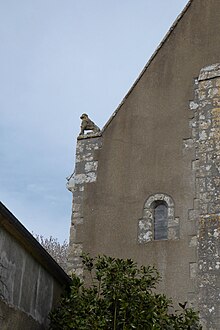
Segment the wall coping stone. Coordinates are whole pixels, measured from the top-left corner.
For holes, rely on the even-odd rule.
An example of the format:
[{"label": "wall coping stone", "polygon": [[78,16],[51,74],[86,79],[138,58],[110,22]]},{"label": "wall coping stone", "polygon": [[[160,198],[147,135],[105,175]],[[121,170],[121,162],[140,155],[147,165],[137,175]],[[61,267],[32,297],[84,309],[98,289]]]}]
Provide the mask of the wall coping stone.
[{"label": "wall coping stone", "polygon": [[100,132],[96,133],[90,132],[92,133],[89,133],[81,135],[78,136],[77,139],[78,140],[88,139],[100,137],[102,136],[102,133]]}]

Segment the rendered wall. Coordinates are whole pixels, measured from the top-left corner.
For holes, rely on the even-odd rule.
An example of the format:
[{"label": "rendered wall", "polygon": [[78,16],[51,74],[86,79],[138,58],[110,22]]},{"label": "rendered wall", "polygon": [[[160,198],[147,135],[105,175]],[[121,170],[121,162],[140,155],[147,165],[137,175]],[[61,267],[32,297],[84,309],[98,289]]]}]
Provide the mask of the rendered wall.
[{"label": "rendered wall", "polygon": [[57,282],[33,257],[33,256],[24,249],[4,228],[0,227],[0,261],[4,268],[1,267],[0,271],[1,279],[4,283],[4,285],[0,284],[0,291],[3,295],[5,299],[0,301],[0,330],[7,330],[12,329],[21,330],[27,329],[36,330],[45,329],[48,323],[47,317],[53,306],[60,296],[63,289],[62,285]]},{"label": "rendered wall", "polygon": [[[202,159],[197,157],[198,145],[202,141],[198,138],[201,127],[192,107],[196,100],[198,79],[201,69],[220,61],[220,44],[219,40],[220,22],[220,0],[193,0],[151,60],[102,133],[100,148],[93,159],[97,162],[96,177],[92,183],[82,181],[83,196],[80,216],[81,220],[80,235],[72,237],[70,249],[74,256],[74,240],[77,240],[79,260],[80,249],[93,255],[104,254],[124,258],[132,258],[140,264],[155,264],[162,276],[161,290],[176,301],[187,301],[200,307],[205,329],[220,329],[218,298],[214,294],[214,290],[219,290],[219,270],[215,268],[215,274],[209,276],[210,280],[205,279],[205,273],[198,269],[198,261],[203,261],[202,249],[203,243],[199,225],[204,223],[206,235],[204,239],[207,243],[209,232],[213,235],[217,226],[216,212],[207,211],[216,214],[213,221],[209,218],[208,223],[215,223],[212,230],[200,217],[203,205],[207,205],[206,196],[198,187],[197,166],[204,166]],[[169,239],[161,241],[147,240],[139,242],[140,222],[146,213],[146,204],[149,198],[156,195],[170,196],[174,204],[173,213],[174,225],[178,225],[175,230],[176,234]],[[210,168],[214,176],[219,176],[218,166]],[[77,191],[73,186],[73,208],[76,203]],[[83,158],[83,151],[77,143],[77,152]],[[85,174],[83,167],[78,171],[76,166],[76,174]],[[82,139],[79,143],[92,143],[92,138],[87,141]],[[214,202],[210,201],[210,205],[219,204],[219,198]],[[207,285],[204,290],[200,286],[206,281]],[[209,287],[213,294],[206,295]],[[215,186],[214,190],[218,194],[220,189]],[[218,130],[215,141],[219,141]],[[211,96],[205,93],[204,99]],[[71,231],[75,227],[72,221]],[[212,241],[217,251],[213,236]],[[219,148],[215,153],[219,156]],[[204,254],[205,260],[209,256]],[[215,312],[211,309],[215,306]]]}]

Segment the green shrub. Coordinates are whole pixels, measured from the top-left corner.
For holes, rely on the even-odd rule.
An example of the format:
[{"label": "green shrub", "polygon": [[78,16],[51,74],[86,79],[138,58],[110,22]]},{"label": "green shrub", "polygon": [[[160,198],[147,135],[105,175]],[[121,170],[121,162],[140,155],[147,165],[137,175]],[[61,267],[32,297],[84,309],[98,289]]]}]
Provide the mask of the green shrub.
[{"label": "green shrub", "polygon": [[85,268],[87,281],[90,285],[84,283],[78,276],[73,275],[70,290],[62,298],[60,304],[50,315],[50,330],[93,330],[97,329],[112,330],[128,330],[137,329],[142,330],[147,329],[152,330],[180,329],[198,330],[202,328],[199,324],[198,314],[194,311],[185,307],[186,303],[182,305],[181,311],[169,312],[172,308],[172,301],[162,294],[157,293],[155,289],[160,277],[156,269],[150,266],[146,267],[142,266],[138,269],[137,264],[130,260],[117,259],[105,256],[100,256],[94,259],[85,254],[82,259]]}]

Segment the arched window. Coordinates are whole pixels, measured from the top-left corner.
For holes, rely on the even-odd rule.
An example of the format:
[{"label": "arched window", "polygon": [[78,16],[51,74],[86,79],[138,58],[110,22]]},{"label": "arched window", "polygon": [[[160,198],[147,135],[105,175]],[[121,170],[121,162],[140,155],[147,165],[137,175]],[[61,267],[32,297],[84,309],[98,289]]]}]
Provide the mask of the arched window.
[{"label": "arched window", "polygon": [[168,238],[168,207],[166,203],[162,201],[157,201],[155,202],[154,211],[154,239],[157,240],[163,240]]},{"label": "arched window", "polygon": [[144,204],[143,213],[142,218],[138,222],[138,242],[142,244],[152,241],[169,240],[175,240],[179,239],[179,218],[175,216],[174,207],[174,203],[172,199],[169,195],[162,193],[158,193],[148,197]]}]

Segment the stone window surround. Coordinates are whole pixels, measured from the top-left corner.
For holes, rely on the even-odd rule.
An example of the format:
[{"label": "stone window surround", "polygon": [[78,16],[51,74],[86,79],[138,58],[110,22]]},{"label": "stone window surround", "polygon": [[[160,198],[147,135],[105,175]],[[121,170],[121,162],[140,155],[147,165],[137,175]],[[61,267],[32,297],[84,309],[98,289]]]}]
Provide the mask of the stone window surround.
[{"label": "stone window surround", "polygon": [[138,222],[138,243],[143,244],[152,241],[162,241],[162,240],[154,240],[154,209],[157,202],[163,202],[167,205],[168,213],[168,239],[163,239],[163,241],[170,240],[175,240],[179,239],[179,218],[175,218],[174,206],[174,202],[172,198],[168,195],[164,193],[155,193],[157,194],[150,195],[147,199],[144,204],[143,210],[143,214],[142,218]]}]

